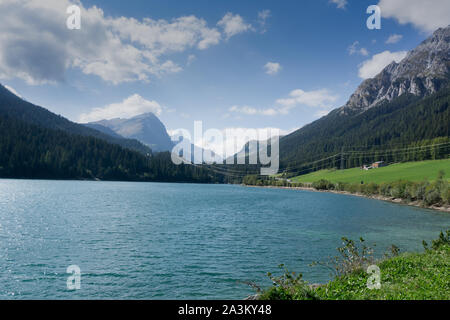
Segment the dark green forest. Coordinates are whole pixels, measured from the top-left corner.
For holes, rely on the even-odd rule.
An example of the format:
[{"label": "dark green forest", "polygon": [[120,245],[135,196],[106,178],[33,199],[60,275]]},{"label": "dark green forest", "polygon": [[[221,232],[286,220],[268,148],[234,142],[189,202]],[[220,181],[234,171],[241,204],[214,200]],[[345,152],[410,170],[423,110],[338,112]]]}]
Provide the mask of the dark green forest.
[{"label": "dark green forest", "polygon": [[90,179],[136,181],[195,182],[203,182],[208,183],[221,182],[220,177],[203,168],[189,165],[174,165],[171,160],[169,152],[146,156],[138,152],[126,149],[119,146],[94,137],[70,134],[61,130],[54,130],[40,127],[6,116],[0,116],[0,177],[7,178],[73,179]]}]

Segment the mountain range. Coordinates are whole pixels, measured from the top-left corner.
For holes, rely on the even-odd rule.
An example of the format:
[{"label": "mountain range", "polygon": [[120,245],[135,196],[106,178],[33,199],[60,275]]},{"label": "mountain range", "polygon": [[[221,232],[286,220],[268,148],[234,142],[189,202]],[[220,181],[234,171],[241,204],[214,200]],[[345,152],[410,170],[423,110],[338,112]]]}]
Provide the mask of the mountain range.
[{"label": "mountain range", "polygon": [[141,181],[192,182],[222,182],[216,175],[201,167],[182,165],[178,166],[172,163],[170,153],[166,152],[153,153],[149,147],[134,139],[127,139],[104,127],[99,130],[72,122],[41,107],[28,102],[17,96],[0,84],[0,163],[0,177],[5,178],[73,179],[87,179]]},{"label": "mountain range", "polygon": [[[309,169],[303,164],[346,151],[350,152],[345,159],[344,167],[358,166],[376,159],[381,160],[383,151],[396,149],[422,141],[443,138],[448,140],[450,123],[448,106],[450,102],[450,26],[437,30],[417,47],[408,53],[400,63],[392,62],[373,78],[363,81],[345,105],[332,111],[326,116],[280,139],[280,160],[285,170],[289,168],[296,173],[303,173],[321,166],[336,167],[340,166],[341,156],[320,163],[315,167]],[[397,156],[395,160],[399,161],[407,159],[408,155]],[[393,160],[391,156],[385,155],[383,161]],[[352,150],[363,150],[366,152],[355,153],[351,153]]]},{"label": "mountain range", "polygon": [[[101,120],[84,124],[85,126],[99,131],[110,136],[118,138],[125,138],[134,139],[151,148],[153,152],[164,152],[171,151],[175,145],[168,133],[165,126],[155,114],[149,112],[126,119],[117,118],[109,120]],[[194,155],[203,153],[204,152],[210,152],[214,155],[216,154],[208,149],[204,149],[197,146],[190,141],[186,141],[191,147],[191,156],[188,160],[186,156],[182,157],[189,162],[194,162]]]},{"label": "mountain range", "polygon": [[[374,160],[395,161],[409,161],[449,157],[449,144],[450,109],[450,26],[436,31],[398,63],[393,62],[387,66],[376,76],[361,83],[345,105],[332,111],[327,115],[280,139],[280,162],[282,171],[294,175],[331,167],[355,167]],[[225,175],[214,172],[205,167],[185,165],[175,166],[170,160],[170,154],[164,151],[170,150],[173,144],[162,122],[151,112],[128,119],[103,120],[83,125],[72,122],[43,108],[21,99],[0,84],[0,177],[95,179],[116,180],[208,182],[230,181]],[[420,151],[422,145],[445,145],[426,152]],[[251,166],[232,168],[235,175],[241,169],[244,174],[251,171]],[[412,147],[419,151],[402,151]]]},{"label": "mountain range", "polygon": [[[373,78],[363,81],[344,106],[334,109],[327,115],[287,135],[280,138],[280,171],[289,176],[304,174],[324,168],[354,167],[380,160],[391,162],[424,160],[449,157],[450,151],[449,142],[450,112],[449,108],[450,100],[450,26],[437,30],[414,49],[407,53],[406,57],[398,63],[392,62]],[[240,167],[242,174],[258,171],[254,168]],[[424,145],[437,145],[436,149],[430,149],[426,152],[422,152]],[[248,150],[248,143],[243,149]],[[232,169],[235,174],[237,169]]]}]

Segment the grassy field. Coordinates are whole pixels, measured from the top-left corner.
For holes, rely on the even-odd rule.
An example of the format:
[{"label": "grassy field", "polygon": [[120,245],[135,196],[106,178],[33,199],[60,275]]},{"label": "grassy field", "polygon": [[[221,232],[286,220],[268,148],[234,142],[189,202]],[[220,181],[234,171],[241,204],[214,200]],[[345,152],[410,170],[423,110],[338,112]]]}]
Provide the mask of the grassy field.
[{"label": "grassy field", "polygon": [[375,300],[379,299],[384,300],[425,300],[429,299],[436,300],[450,300],[450,246],[444,246],[440,249],[423,253],[406,253],[382,262],[378,265],[381,271],[381,288],[371,290],[367,288],[367,281],[369,276],[365,271],[356,272],[339,279],[334,280],[323,287],[317,289],[317,293],[320,298],[330,300],[342,299],[351,300],[355,299],[360,300]]},{"label": "grassy field", "polygon": [[385,167],[366,171],[359,168],[355,168],[343,170],[323,170],[300,176],[290,179],[294,182],[310,183],[324,179],[333,182],[337,182],[360,183],[362,180],[365,183],[375,182],[373,183],[391,182],[401,180],[406,180],[415,182],[419,182],[425,180],[432,181],[436,180],[439,171],[442,170],[446,173],[447,180],[450,181],[450,159],[443,160],[435,160],[416,162],[411,162],[395,164]]},{"label": "grassy field", "polygon": [[440,238],[433,241],[433,246],[421,253],[405,253],[376,262],[380,271],[379,288],[368,288],[369,275],[364,268],[359,266],[349,273],[338,277],[326,284],[311,288],[299,278],[295,278],[288,274],[276,279],[273,286],[265,291],[259,296],[259,300],[393,300],[450,300],[450,234],[448,230],[445,235],[441,233]]}]

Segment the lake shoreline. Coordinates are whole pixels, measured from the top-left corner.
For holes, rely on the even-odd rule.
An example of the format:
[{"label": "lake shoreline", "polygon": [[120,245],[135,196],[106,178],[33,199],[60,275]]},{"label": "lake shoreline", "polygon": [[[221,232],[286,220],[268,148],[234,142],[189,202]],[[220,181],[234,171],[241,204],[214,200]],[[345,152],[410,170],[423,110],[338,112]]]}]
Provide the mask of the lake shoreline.
[{"label": "lake shoreline", "polygon": [[433,205],[429,206],[425,206],[418,201],[407,201],[403,199],[389,197],[378,195],[367,195],[359,193],[352,193],[347,191],[327,190],[318,190],[314,188],[310,187],[298,187],[276,186],[263,186],[245,185],[241,184],[241,186],[248,187],[262,188],[283,189],[299,190],[317,192],[338,194],[354,196],[384,201],[416,207],[434,210],[442,212],[450,213],[450,206],[437,206]]}]

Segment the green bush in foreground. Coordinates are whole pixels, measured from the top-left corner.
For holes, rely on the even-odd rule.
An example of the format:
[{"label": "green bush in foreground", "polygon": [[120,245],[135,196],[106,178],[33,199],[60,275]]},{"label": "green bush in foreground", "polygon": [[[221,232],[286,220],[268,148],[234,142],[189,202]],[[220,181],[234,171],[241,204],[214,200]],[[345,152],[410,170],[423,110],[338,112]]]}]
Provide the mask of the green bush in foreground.
[{"label": "green bush in foreground", "polygon": [[282,275],[278,277],[274,276],[270,273],[268,273],[268,276],[274,285],[271,289],[264,292],[260,292],[259,300],[318,300],[319,298],[315,293],[313,289],[302,279],[302,274],[297,274],[294,272],[290,272],[283,264],[278,267],[283,271]]},{"label": "green bush in foreground", "polygon": [[[401,300],[420,300],[424,299],[443,300],[450,300],[450,230],[447,230],[445,235],[441,232],[440,237],[432,242],[430,249],[424,241],[425,253],[406,253],[398,255],[398,248],[393,246],[391,255],[376,263],[380,270],[380,281],[381,287],[377,289],[369,289],[367,285],[370,275],[366,271],[365,266],[369,263],[375,263],[360,258],[356,259],[364,263],[358,263],[326,284],[313,287],[304,282],[301,276],[292,276],[284,267],[285,273],[280,278],[269,275],[273,283],[272,287],[259,293],[259,300],[308,300],[312,299],[335,300],[386,300],[390,299]],[[348,241],[343,252],[350,253],[355,244],[348,246]],[[355,258],[351,256],[346,257],[341,253],[341,258],[347,259],[346,266],[353,265],[347,260]],[[358,254],[362,254],[361,249]]]}]

